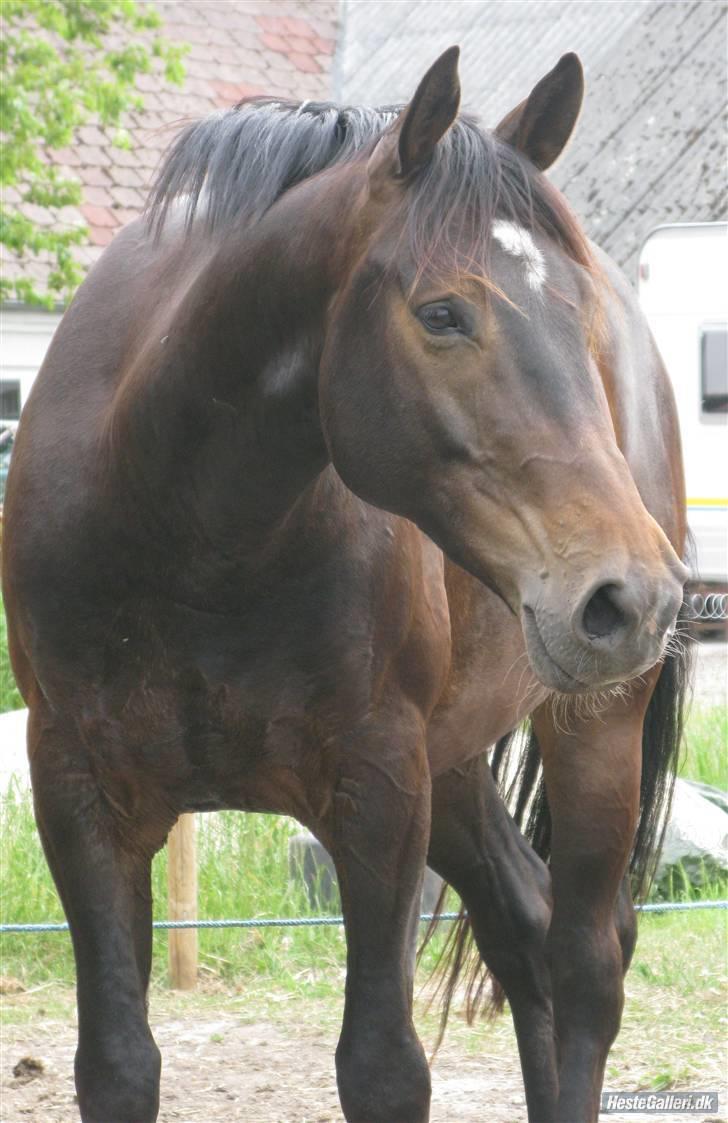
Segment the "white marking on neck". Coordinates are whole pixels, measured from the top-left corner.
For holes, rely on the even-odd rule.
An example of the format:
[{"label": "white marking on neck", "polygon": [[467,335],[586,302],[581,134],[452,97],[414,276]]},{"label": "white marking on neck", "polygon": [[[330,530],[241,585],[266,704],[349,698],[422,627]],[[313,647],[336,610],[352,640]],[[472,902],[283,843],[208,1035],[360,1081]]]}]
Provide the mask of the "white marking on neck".
[{"label": "white marking on neck", "polygon": [[530,232],[515,223],[503,220],[496,220],[492,227],[492,233],[503,249],[512,256],[523,258],[526,266],[526,279],[531,290],[541,291],[547,275],[545,261],[542,253],[535,243]]}]

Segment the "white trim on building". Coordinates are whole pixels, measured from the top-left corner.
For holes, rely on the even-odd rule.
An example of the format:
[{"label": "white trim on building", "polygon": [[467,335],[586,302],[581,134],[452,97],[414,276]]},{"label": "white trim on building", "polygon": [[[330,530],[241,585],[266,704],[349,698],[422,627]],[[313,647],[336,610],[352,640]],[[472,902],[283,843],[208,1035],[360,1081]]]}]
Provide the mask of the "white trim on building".
[{"label": "white trim on building", "polygon": [[0,423],[17,421],[20,408],[25,404],[33,382],[43,361],[52,337],[61,319],[62,312],[11,305],[0,308]]}]

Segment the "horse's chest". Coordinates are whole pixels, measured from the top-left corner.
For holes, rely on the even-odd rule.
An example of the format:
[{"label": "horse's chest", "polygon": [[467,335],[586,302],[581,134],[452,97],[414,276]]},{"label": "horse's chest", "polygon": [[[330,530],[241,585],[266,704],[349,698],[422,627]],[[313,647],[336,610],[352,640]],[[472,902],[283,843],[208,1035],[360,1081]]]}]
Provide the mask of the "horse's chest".
[{"label": "horse's chest", "polygon": [[134,770],[167,789],[180,809],[192,807],[238,806],[300,813],[304,785],[322,788],[331,768],[330,747],[347,716],[360,708],[360,686],[367,678],[356,644],[350,644],[345,652],[327,651],[322,635],[303,637],[282,626],[253,631],[234,622],[198,620],[184,614],[171,621],[147,620],[136,633],[130,627],[107,656],[108,668],[99,711],[95,705],[87,731],[112,772]]}]

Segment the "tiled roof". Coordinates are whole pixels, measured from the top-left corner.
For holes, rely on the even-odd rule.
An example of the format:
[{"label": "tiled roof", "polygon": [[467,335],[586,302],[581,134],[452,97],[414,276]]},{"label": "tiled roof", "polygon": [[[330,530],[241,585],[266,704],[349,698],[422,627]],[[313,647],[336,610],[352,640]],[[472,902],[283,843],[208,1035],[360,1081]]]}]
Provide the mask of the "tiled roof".
[{"label": "tiled roof", "polygon": [[667,222],[724,220],[727,213],[725,164],[726,146],[726,5],[724,0],[557,0],[478,0],[441,0],[437,5],[416,0],[346,0],[337,58],[335,97],[343,101],[378,103],[408,99],[427,66],[453,42],[462,46],[461,70],[464,101],[491,127],[522,99],[562,53],[575,49],[585,65],[587,92],[584,110],[569,148],[551,174],[583,220],[587,230],[634,278],[641,240],[657,225]]},{"label": "tiled roof", "polygon": [[[83,203],[78,207],[51,213],[36,206],[23,206],[22,211],[43,225],[85,224],[90,232],[88,244],[75,250],[75,256],[87,266],[93,263],[118,229],[140,213],[155,169],[180,123],[234,103],[244,96],[259,93],[314,99],[329,98],[331,66],[336,43],[338,3],[334,0],[156,0],[155,5],[163,21],[162,33],[169,41],[191,45],[184,61],[186,76],[182,87],[169,85],[154,73],[139,75],[136,86],[144,99],[144,110],[127,113],[122,123],[132,137],[130,149],[113,145],[113,131],[90,125],[81,128],[73,145],[52,155],[53,161],[83,184]],[[49,268],[43,259],[21,262],[3,259],[3,272],[9,279],[21,273],[42,284]],[[7,202],[14,201],[12,192],[6,193]]]}]

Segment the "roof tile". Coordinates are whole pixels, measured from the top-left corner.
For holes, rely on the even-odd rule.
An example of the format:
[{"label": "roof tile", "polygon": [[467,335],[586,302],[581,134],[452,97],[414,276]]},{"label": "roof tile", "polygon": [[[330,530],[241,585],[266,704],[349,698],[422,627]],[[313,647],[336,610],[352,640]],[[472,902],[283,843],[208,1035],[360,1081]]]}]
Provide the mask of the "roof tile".
[{"label": "roof tile", "polygon": [[115,232],[109,227],[95,226],[89,225],[89,238],[92,245],[106,247],[112,240]]},{"label": "roof tile", "polygon": [[285,17],[284,22],[286,30],[293,35],[307,37],[313,37],[317,34],[310,24],[306,21],[296,18]]},{"label": "roof tile", "polygon": [[52,158],[50,162],[55,165],[62,164],[72,168],[79,168],[84,162],[77,147],[73,146],[55,150],[52,154]]},{"label": "roof tile", "polygon": [[293,51],[289,51],[287,56],[296,68],[299,71],[311,73],[322,73],[322,67],[313,56]]},{"label": "roof tile", "polygon": [[319,53],[327,55],[333,55],[335,49],[336,43],[335,39],[329,38],[317,37],[314,41],[316,49]]},{"label": "roof tile", "polygon": [[278,33],[286,30],[286,22],[283,17],[266,15],[256,15],[254,18],[259,27],[265,32]]},{"label": "roof tile", "polygon": [[288,48],[288,40],[279,35],[273,34],[265,31],[260,37],[261,44],[266,48],[275,52],[285,53]]},{"label": "roof tile", "polygon": [[106,134],[100,128],[93,126],[84,126],[79,131],[78,135],[82,143],[87,145],[105,147],[108,141]]},{"label": "roof tile", "polygon": [[111,205],[115,208],[121,207],[139,210],[143,208],[145,201],[145,193],[132,187],[114,186],[110,192],[110,196],[113,201]]},{"label": "roof tile", "polygon": [[78,168],[78,175],[83,183],[88,186],[99,187],[110,186],[112,181],[109,174],[102,168],[91,165]]},{"label": "roof tile", "polygon": [[107,227],[112,228],[118,225],[118,223],[111,208],[107,206],[100,206],[89,203],[85,203],[81,205],[80,210],[84,218],[91,227]]},{"label": "roof tile", "polygon": [[[246,68],[264,66],[266,61],[266,55],[259,51],[237,45],[232,39],[227,46],[215,45],[213,51],[215,61],[232,66],[237,69],[238,73],[244,72]],[[207,77],[208,82],[213,78],[218,76],[216,72],[211,74],[208,70]]]},{"label": "roof tile", "polygon": [[262,93],[263,91],[260,87],[243,82],[235,83],[215,80],[210,83],[215,93],[219,104],[221,100],[224,105],[229,105],[234,104],[246,97],[251,97]]},{"label": "roof tile", "polygon": [[144,209],[137,206],[132,208],[114,207],[114,214],[117,219],[120,226],[124,226],[140,217],[140,209]]},{"label": "roof tile", "polygon": [[83,198],[85,203],[93,204],[94,206],[105,207],[111,206],[113,202],[112,194],[109,188],[105,187],[85,186],[83,192]]},{"label": "roof tile", "polygon": [[108,150],[100,147],[81,144],[76,150],[76,153],[79,163],[83,165],[94,165],[104,167],[111,167],[113,162],[120,159],[125,154],[125,150],[114,146],[113,150],[114,156],[113,160]]},{"label": "roof tile", "polygon": [[289,36],[288,43],[289,48],[297,52],[305,54],[317,54],[317,49],[316,44],[318,41],[317,37],[308,37],[304,38],[299,36]]},{"label": "roof tile", "polygon": [[136,143],[132,149],[120,149],[115,154],[115,162],[118,167],[125,167],[136,168],[140,165],[139,154],[141,147],[138,136],[135,139]]},{"label": "roof tile", "polygon": [[32,203],[20,203],[18,209],[22,215],[34,223],[42,227],[46,227],[51,225],[53,221],[53,216],[49,210]]},{"label": "roof tile", "polygon": [[142,176],[136,168],[117,166],[110,170],[110,173],[113,177],[113,182],[121,188],[133,188],[141,186],[143,181]]}]

